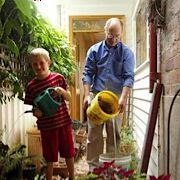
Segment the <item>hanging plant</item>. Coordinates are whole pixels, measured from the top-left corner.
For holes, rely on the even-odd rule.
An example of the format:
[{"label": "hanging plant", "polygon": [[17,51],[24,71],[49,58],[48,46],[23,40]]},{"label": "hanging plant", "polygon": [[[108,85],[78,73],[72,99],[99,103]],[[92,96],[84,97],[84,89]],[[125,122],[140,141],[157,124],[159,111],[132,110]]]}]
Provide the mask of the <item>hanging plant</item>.
[{"label": "hanging plant", "polygon": [[[24,89],[28,82],[33,76],[33,72],[29,66],[28,59],[28,55],[31,50],[36,47],[42,47],[48,50],[53,61],[51,68],[51,70],[63,74],[68,82],[72,83],[71,79],[72,73],[76,70],[76,66],[72,54],[72,48],[69,43],[64,31],[58,31],[46,20],[38,13],[37,9],[32,0],[28,0],[24,1],[20,0],[0,0],[0,80],[1,84],[0,89],[0,99],[1,103],[5,103],[13,98],[17,95],[21,99],[23,99],[23,95]],[[9,86],[13,93],[11,97],[7,96],[4,92],[4,88],[9,88]]]}]

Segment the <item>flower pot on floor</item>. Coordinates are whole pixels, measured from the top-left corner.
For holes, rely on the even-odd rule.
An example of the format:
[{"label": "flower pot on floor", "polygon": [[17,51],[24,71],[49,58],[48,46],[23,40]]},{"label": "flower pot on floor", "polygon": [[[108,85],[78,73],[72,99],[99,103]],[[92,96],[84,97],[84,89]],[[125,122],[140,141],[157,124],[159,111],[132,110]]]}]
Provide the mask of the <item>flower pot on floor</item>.
[{"label": "flower pot on floor", "polygon": [[34,179],[36,175],[36,166],[32,164],[33,165],[28,165],[23,168],[23,179],[31,180],[35,180]]}]

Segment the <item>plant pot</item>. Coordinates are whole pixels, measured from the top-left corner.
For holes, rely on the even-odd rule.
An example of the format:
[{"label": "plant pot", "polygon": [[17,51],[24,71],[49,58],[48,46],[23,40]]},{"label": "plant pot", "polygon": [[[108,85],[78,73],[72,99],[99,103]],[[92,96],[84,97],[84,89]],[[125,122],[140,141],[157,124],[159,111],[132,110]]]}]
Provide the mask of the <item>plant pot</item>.
[{"label": "plant pot", "polygon": [[124,156],[120,154],[107,153],[105,154],[101,154],[99,157],[99,163],[101,164],[105,162],[110,162],[114,160],[115,160],[115,165],[119,166],[128,167],[130,166],[131,158],[131,156]]},{"label": "plant pot", "polygon": [[3,176],[8,180],[11,179],[21,179],[22,175],[22,168],[21,164],[17,164],[16,167],[12,168],[14,169],[9,170],[6,172],[5,172]]},{"label": "plant pot", "polygon": [[23,170],[23,179],[31,180],[35,180],[34,179],[36,175],[36,166],[34,165],[28,165],[24,167]]}]

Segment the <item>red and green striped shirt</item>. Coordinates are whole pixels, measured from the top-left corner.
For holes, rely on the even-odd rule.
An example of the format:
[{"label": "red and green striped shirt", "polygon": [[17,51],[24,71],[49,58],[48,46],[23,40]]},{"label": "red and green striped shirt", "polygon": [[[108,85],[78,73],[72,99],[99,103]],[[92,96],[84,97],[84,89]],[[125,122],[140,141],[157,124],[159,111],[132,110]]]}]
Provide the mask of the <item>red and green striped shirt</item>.
[{"label": "red and green striped shirt", "polygon": [[[56,73],[50,73],[45,79],[41,80],[39,80],[36,78],[33,79],[28,83],[25,95],[25,99],[24,103],[27,104],[34,106],[34,99],[44,90],[50,87],[61,87],[66,90],[67,88],[67,84],[63,75]],[[52,129],[64,126],[72,123],[68,110],[68,109],[64,100],[62,96],[61,101],[61,103],[59,107],[57,112],[53,115],[49,117],[42,117],[37,119],[37,123],[38,129],[43,130]]]}]

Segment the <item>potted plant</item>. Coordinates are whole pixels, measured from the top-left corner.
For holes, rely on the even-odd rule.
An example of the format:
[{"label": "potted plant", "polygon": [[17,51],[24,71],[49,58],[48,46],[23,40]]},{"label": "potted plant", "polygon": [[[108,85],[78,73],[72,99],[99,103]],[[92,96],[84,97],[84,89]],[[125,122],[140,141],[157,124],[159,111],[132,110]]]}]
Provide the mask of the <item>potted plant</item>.
[{"label": "potted plant", "polygon": [[23,175],[23,179],[34,180],[35,177],[37,173],[37,169],[35,164],[33,162],[31,157],[25,157],[23,161],[23,166],[22,170],[23,174],[22,177]]},{"label": "potted plant", "polygon": [[135,170],[131,169],[125,168],[121,166],[116,165],[114,160],[110,162],[105,162],[102,164],[96,167],[93,171],[93,172],[84,177],[79,177],[75,179],[78,180],[122,180],[120,179],[127,180],[146,180],[146,176],[139,174],[137,174]]},{"label": "potted plant", "polygon": [[120,140],[121,138],[120,145],[120,150],[119,148],[120,154],[121,154],[125,156],[130,155],[131,155],[136,149],[135,145],[136,146],[135,142],[136,142],[134,137],[133,134],[133,127],[129,122],[129,124],[122,126],[120,134]]},{"label": "potted plant", "polygon": [[9,147],[8,145],[3,144],[2,140],[0,143],[1,148],[0,155],[0,162],[1,170],[0,179],[20,179],[22,176],[22,161],[24,154],[25,145],[18,145],[14,147],[10,148]]},{"label": "potted plant", "polygon": [[33,159],[39,159],[44,167],[46,166],[46,163],[43,157],[39,156],[26,156],[25,152],[26,146],[21,144],[19,144],[10,148],[7,144],[6,146],[1,140],[0,142],[0,179],[20,179],[24,176],[25,177],[33,180],[36,174],[37,174],[36,167],[33,162]]}]

